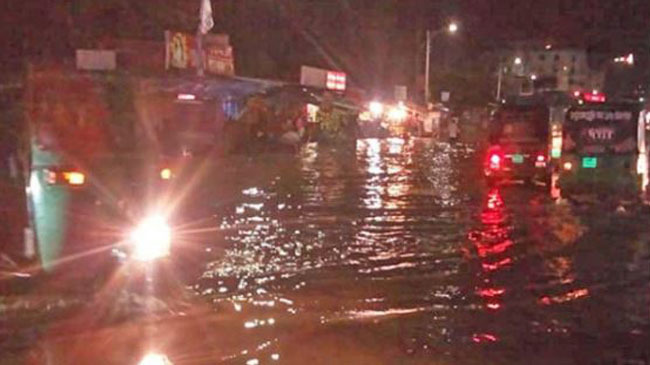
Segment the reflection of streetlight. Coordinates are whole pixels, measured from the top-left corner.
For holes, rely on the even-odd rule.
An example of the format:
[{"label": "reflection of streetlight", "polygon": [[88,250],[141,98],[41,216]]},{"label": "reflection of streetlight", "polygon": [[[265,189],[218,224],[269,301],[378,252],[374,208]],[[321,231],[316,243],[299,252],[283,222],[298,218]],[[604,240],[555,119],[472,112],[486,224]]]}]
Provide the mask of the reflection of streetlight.
[{"label": "reflection of streetlight", "polygon": [[452,22],[445,28],[440,29],[437,31],[433,32],[429,30],[426,31],[426,52],[425,75],[425,102],[429,103],[430,95],[429,83],[430,77],[430,65],[431,43],[432,39],[436,36],[442,33],[446,30],[450,34],[454,34],[458,32],[459,26],[456,22]]}]

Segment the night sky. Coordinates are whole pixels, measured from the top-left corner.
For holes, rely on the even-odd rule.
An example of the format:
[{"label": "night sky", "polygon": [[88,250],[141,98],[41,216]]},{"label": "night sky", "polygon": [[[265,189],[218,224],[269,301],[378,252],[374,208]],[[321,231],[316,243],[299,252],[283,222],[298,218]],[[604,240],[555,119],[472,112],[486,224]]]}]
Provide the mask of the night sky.
[{"label": "night sky", "polygon": [[[564,46],[582,47],[607,55],[635,51],[642,63],[650,46],[650,0],[442,0],[438,1],[418,0],[212,0],[216,24],[215,31],[230,32],[235,46],[239,71],[245,75],[286,79],[295,78],[299,65],[304,63],[346,69],[364,85],[408,80],[417,62],[424,29],[436,29],[453,19],[462,23],[462,31],[454,41],[438,40],[438,52],[459,48],[466,54],[479,53],[515,40],[538,40]],[[55,59],[72,54],[70,50],[77,47],[90,46],[98,39],[109,37],[161,40],[164,29],[195,30],[200,0],[148,0],[144,1],[104,0],[3,0],[0,5],[0,27],[3,70],[17,69],[28,58]]]}]

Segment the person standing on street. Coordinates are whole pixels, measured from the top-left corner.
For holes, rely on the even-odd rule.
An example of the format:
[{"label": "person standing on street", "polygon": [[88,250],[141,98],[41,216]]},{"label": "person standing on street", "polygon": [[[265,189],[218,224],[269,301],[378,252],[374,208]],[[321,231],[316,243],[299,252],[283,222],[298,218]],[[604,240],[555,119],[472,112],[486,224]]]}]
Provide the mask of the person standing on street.
[{"label": "person standing on street", "polygon": [[456,117],[452,118],[451,122],[448,128],[449,138],[450,142],[457,142],[459,139],[460,132],[458,119],[459,118]]}]

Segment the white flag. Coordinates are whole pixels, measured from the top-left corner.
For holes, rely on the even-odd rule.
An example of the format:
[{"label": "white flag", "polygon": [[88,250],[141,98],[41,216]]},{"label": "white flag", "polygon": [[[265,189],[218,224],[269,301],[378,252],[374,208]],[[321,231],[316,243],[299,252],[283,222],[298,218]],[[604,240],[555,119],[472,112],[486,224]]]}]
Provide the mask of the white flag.
[{"label": "white flag", "polygon": [[214,21],[213,19],[211,1],[209,0],[202,0],[200,11],[200,18],[199,31],[203,34],[207,33],[212,29],[214,25]]}]

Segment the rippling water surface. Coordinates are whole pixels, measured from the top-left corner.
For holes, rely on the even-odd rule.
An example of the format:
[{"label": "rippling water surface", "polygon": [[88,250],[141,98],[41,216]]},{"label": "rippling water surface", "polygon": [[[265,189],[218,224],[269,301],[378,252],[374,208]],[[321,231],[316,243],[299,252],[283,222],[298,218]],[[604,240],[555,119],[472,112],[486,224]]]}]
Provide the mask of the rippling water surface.
[{"label": "rippling water surface", "polygon": [[[487,189],[479,175],[480,155],[470,146],[401,139],[357,141],[356,150],[342,150],[308,145],[295,160],[290,156],[269,157],[268,162],[238,169],[244,184],[226,199],[212,204],[214,217],[203,242],[190,253],[194,266],[180,282],[196,294],[187,307],[152,324],[129,323],[69,340],[63,332],[50,331],[45,347],[65,349],[67,361],[49,360],[48,364],[71,363],[68,355],[85,351],[96,360],[100,349],[106,363],[121,363],[119,355],[150,348],[165,353],[174,364],[511,364],[647,364],[650,322],[650,239],[647,215],[634,213],[622,214],[555,204],[542,188],[514,186]],[[229,184],[228,175],[209,184]]]},{"label": "rippling water surface", "polygon": [[639,256],[634,270],[634,245],[612,233],[608,239],[597,234],[597,241],[609,241],[606,247],[588,247],[584,224],[569,208],[554,206],[542,190],[517,187],[486,189],[479,179],[476,154],[471,147],[399,139],[358,141],[356,154],[311,146],[302,152],[292,181],[294,189],[281,189],[282,182],[246,188],[237,204],[221,212],[222,227],[228,229],[221,253],[207,264],[196,289],[230,317],[237,350],[232,350],[233,362],[254,363],[283,359],[285,363],[431,363],[513,362],[522,360],[530,350],[544,355],[541,364],[555,358],[570,363],[591,362],[589,349],[598,349],[599,341],[613,341],[620,336],[647,339],[648,295],[648,258]]}]

